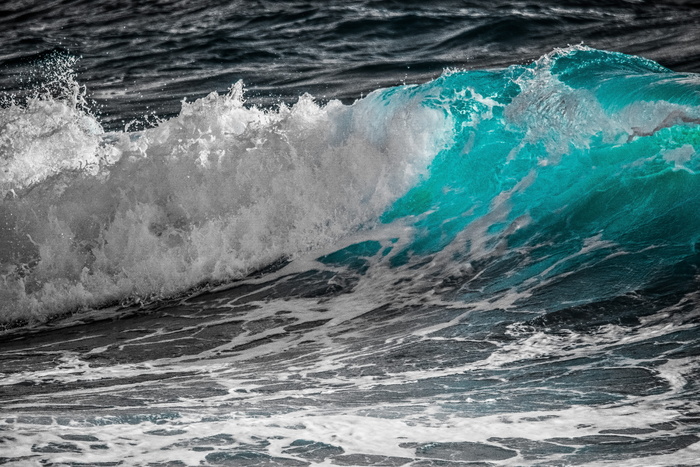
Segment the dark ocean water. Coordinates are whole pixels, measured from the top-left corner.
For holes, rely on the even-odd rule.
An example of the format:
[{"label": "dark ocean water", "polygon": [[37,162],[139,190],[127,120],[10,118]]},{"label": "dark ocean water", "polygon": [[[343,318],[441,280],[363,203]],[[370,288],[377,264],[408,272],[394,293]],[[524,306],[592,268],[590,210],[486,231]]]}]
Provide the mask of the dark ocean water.
[{"label": "dark ocean water", "polygon": [[700,260],[700,5],[696,2],[232,2],[132,1],[5,1],[0,12],[0,465],[488,466],[700,466],[700,317],[698,278]]},{"label": "dark ocean water", "polygon": [[380,87],[424,82],[439,76],[445,68],[478,69],[522,64],[536,59],[558,47],[583,43],[591,47],[644,56],[678,72],[700,72],[699,3],[692,1],[649,2],[643,1],[587,2],[387,2],[383,1],[311,2],[162,1],[118,2],[107,0],[35,2],[7,1],[0,8],[2,78],[0,84],[9,94],[32,89],[50,69],[48,58],[57,53],[81,58],[74,66],[79,84],[87,86],[88,96],[96,100],[104,127],[123,129],[123,124],[151,113],[167,117],[179,113],[182,98],[195,99],[214,91],[223,92],[241,78],[248,88],[247,101],[261,105],[293,102],[306,91],[322,102],[335,98],[348,103]]}]

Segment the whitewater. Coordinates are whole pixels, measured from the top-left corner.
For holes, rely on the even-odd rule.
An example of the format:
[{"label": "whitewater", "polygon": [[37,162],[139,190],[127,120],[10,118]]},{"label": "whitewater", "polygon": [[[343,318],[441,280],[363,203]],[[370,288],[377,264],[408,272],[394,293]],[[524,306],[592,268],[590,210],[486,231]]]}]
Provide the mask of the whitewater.
[{"label": "whitewater", "polygon": [[[0,463],[9,465],[492,466],[696,466],[700,457],[698,246],[700,242],[700,74],[675,70],[662,37],[651,54],[620,53],[638,43],[638,31],[661,31],[679,18],[695,18],[693,6],[660,7],[653,16],[642,6],[549,8],[517,4],[477,5],[419,10],[360,2],[323,10],[290,2],[285,14],[261,3],[249,10],[223,6],[154,11],[182,52],[172,65],[158,57],[163,44],[131,52],[107,33],[108,2],[96,2],[91,28],[105,36],[83,44],[89,56],[81,58],[63,46],[27,60],[20,57],[27,44],[9,41],[3,64],[27,80],[2,94],[0,116]],[[575,36],[598,22],[627,17],[618,47],[567,45],[531,54],[552,40],[532,31],[557,16],[561,30]],[[61,21],[35,22],[52,9],[2,10],[13,22],[33,21],[32,34],[51,36],[54,24],[71,39],[86,25],[75,2],[60,0]],[[100,80],[98,62],[111,70],[146,70],[151,60],[156,70],[143,72],[140,103],[158,109],[136,119],[114,76]],[[249,27],[259,35],[237,56],[242,75],[222,86],[221,63],[214,60],[225,37],[243,39]],[[418,34],[409,62],[419,69],[410,77],[379,63],[410,37],[405,25],[428,27],[430,40]],[[288,37],[320,37],[298,51],[305,74],[285,75],[277,61],[256,72],[254,65],[290,48]],[[195,96],[163,94],[165,77],[195,63],[210,63],[198,72],[174,79],[175,88],[196,86]],[[515,24],[530,49],[498,57],[492,52],[507,43]],[[448,61],[468,41],[479,66],[467,68]],[[377,46],[367,63],[357,66],[357,43]],[[328,63],[365,78],[358,84],[331,73]],[[109,19],[133,25],[146,24],[136,13]],[[425,59],[436,42],[448,50],[435,62]],[[281,98],[264,94],[278,82]],[[427,77],[431,64],[450,65]],[[183,18],[196,18],[198,27],[184,27]]]},{"label": "whitewater", "polygon": [[224,95],[213,94],[192,103],[185,102],[179,116],[142,132],[105,133],[95,119],[70,101],[36,98],[23,107],[12,105],[3,114],[3,132],[9,157],[3,161],[3,218],[6,229],[4,257],[19,264],[6,266],[11,272],[5,275],[3,319],[33,320],[59,313],[151,297],[166,297],[202,284],[240,278],[276,260],[327,245],[374,219],[424,172],[440,142],[440,127],[445,125],[445,116],[420,106],[420,97],[393,103],[379,94],[347,107],[335,101],[321,107],[304,95],[295,105],[270,112],[244,106],[242,84],[238,82]]}]

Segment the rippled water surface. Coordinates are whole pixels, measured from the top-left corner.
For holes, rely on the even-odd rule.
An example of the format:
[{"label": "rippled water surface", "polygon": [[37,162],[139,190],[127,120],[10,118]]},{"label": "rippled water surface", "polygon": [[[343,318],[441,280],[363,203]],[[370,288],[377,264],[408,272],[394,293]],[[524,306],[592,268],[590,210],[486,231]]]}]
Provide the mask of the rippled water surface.
[{"label": "rippled water surface", "polygon": [[700,308],[698,300],[700,209],[700,6],[695,2],[295,2],[14,0],[0,7],[0,465],[238,466],[696,466],[700,457]]},{"label": "rippled water surface", "polygon": [[151,112],[166,116],[178,113],[180,99],[200,97],[212,91],[223,91],[242,78],[250,90],[250,101],[267,105],[293,101],[307,91],[321,100],[339,98],[351,101],[379,87],[427,81],[448,68],[472,69],[503,66],[530,61],[558,47],[583,43],[592,47],[645,56],[677,71],[700,71],[698,5],[693,2],[474,2],[409,2],[353,1],[345,2],[189,1],[115,2],[108,0],[59,0],[40,2],[9,0],[0,7],[2,88],[15,93],[41,81],[42,67],[50,53],[58,51],[81,57],[77,65],[79,81],[100,106],[103,124],[118,127]]}]

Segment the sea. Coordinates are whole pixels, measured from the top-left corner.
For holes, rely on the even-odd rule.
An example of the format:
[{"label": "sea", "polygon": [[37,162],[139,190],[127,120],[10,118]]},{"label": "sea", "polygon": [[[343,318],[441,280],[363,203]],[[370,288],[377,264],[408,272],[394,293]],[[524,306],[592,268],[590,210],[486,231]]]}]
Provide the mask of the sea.
[{"label": "sea", "polygon": [[465,467],[524,466],[700,466],[700,1],[504,0],[434,1],[2,0],[0,14],[0,464],[11,466],[348,466]]}]

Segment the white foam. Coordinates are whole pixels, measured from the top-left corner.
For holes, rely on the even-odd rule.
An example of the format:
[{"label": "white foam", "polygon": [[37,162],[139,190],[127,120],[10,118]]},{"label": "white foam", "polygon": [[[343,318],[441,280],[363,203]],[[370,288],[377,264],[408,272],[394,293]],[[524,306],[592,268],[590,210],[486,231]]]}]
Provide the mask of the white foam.
[{"label": "white foam", "polygon": [[0,122],[5,122],[5,172],[0,188],[8,194],[0,213],[8,234],[6,245],[0,245],[2,267],[0,318],[4,320],[38,318],[69,310],[107,305],[131,297],[145,298],[175,294],[205,281],[222,281],[243,275],[274,260],[331,243],[373,221],[394,200],[406,192],[426,170],[433,155],[437,153],[450,126],[442,112],[422,107],[422,97],[410,93],[377,91],[350,106],[333,101],[321,107],[307,94],[291,107],[264,110],[244,105],[242,85],[238,82],[227,95],[212,94],[193,103],[183,102],[180,115],[144,132],[101,135],[97,121],[69,103],[52,99],[34,100],[25,108],[14,106],[0,111]]},{"label": "white foam", "polygon": [[4,196],[11,190],[17,190],[41,181],[62,171],[84,168],[90,166],[94,167],[98,164],[100,155],[98,134],[102,133],[101,125],[91,116],[81,111],[69,102],[59,100],[35,98],[30,100],[26,106],[13,105],[0,111],[0,195]]}]

